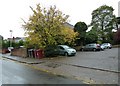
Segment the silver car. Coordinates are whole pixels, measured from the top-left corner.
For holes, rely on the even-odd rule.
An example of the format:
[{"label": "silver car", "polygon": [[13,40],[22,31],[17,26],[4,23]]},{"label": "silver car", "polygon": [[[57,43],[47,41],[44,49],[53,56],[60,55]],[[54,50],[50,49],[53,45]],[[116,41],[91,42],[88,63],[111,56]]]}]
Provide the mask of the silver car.
[{"label": "silver car", "polygon": [[109,43],[104,43],[100,46],[104,46],[106,50],[107,49],[111,49],[112,47],[113,46]]},{"label": "silver car", "polygon": [[59,55],[66,55],[64,56],[76,55],[76,50],[66,45],[58,45],[59,53]]},{"label": "silver car", "polygon": [[100,44],[101,50],[105,50],[106,49],[105,45],[102,44],[101,46]]},{"label": "silver car", "polygon": [[100,45],[95,43],[91,43],[93,44],[88,44],[81,48],[81,51],[95,51],[99,50],[100,52],[101,48]]}]

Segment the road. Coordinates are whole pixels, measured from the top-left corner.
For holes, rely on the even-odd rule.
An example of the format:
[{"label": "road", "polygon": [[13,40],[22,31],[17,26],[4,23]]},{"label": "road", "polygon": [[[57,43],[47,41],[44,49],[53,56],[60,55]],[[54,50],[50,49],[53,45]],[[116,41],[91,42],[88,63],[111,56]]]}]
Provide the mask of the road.
[{"label": "road", "polygon": [[0,68],[0,74],[2,74],[2,84],[84,84],[81,81],[68,78],[60,76],[53,75],[48,73],[42,72],[38,70],[36,70],[27,65],[16,62],[10,60],[4,59],[5,60],[0,60],[0,64],[2,64],[2,66],[0,66],[1,67],[3,68]]},{"label": "road", "polygon": [[[55,73],[59,75],[60,74],[67,76],[74,77],[85,82],[87,81],[88,82],[92,80],[93,81],[97,84],[118,84],[119,77],[119,73],[118,73],[120,70],[118,70],[120,67],[118,64],[119,62],[119,52],[118,48],[114,48],[110,49],[106,49],[105,51],[99,51],[95,52],[91,51],[86,51],[82,52],[78,51],[76,55],[77,56],[65,57],[57,57],[53,58],[53,57],[49,59],[47,58],[40,59],[40,61],[42,61],[45,63],[35,64],[31,65],[37,67],[41,69],[42,68],[51,72]],[[6,83],[5,81],[10,81],[5,78],[7,78],[9,79],[12,75],[15,80],[12,81],[18,80],[16,79],[20,80],[23,83],[41,83],[40,81],[41,81],[44,83],[62,83],[82,83],[80,82],[75,80],[75,82],[71,82],[71,78],[70,81],[69,79],[61,77],[56,76],[53,79],[54,75],[48,74],[49,76],[46,75],[45,78],[46,76],[45,80],[42,81],[41,78],[41,76],[43,80],[44,79],[40,74],[44,72],[39,72],[39,71],[36,73],[37,70],[32,69],[29,67],[25,65],[8,60],[3,60],[3,72],[6,72],[4,73],[3,74],[5,79],[3,81]],[[50,64],[53,63],[60,65],[57,67],[53,68],[54,64]],[[14,76],[14,74],[11,75],[11,72],[13,72],[16,71]],[[11,76],[8,77],[7,77],[9,72]],[[104,70],[110,70],[108,71],[102,71]],[[85,67],[90,67],[88,68],[83,68]],[[28,76],[23,76],[26,74]],[[19,70],[21,73],[18,73]],[[18,82],[16,81],[16,83],[19,83],[19,81]],[[40,76],[38,79],[38,75]],[[16,76],[18,77],[17,79],[16,77]],[[91,69],[94,68],[96,69]],[[103,70],[98,70],[101,69]],[[17,76],[16,73],[18,74]],[[49,79],[50,76],[50,81]],[[69,82],[67,81],[68,80],[69,80]],[[9,67],[10,65],[10,69]],[[6,73],[7,71],[8,73]],[[22,73],[22,75],[20,74]],[[34,77],[35,75],[35,79]],[[52,75],[52,79],[51,77]],[[54,81],[55,78],[55,82]],[[41,80],[39,81],[37,80]],[[66,80],[63,80],[64,79]]]}]

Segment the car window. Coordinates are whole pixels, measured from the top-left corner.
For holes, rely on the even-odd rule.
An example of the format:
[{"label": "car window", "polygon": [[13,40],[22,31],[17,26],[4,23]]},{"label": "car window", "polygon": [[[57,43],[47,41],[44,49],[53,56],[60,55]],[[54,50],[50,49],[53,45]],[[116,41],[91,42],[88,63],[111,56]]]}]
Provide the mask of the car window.
[{"label": "car window", "polygon": [[62,46],[66,49],[71,48],[68,46]]},{"label": "car window", "polygon": [[89,45],[89,44],[85,46],[86,47],[90,46]]},{"label": "car window", "polygon": [[64,50],[64,48],[60,46],[58,47],[63,50]]},{"label": "car window", "polygon": [[90,44],[89,46],[96,46],[94,44]]},{"label": "car window", "polygon": [[104,45],[109,45],[106,43],[104,43]]},{"label": "car window", "polygon": [[94,46],[94,44],[89,45],[92,46]]},{"label": "car window", "polygon": [[91,46],[93,45],[88,45]]}]

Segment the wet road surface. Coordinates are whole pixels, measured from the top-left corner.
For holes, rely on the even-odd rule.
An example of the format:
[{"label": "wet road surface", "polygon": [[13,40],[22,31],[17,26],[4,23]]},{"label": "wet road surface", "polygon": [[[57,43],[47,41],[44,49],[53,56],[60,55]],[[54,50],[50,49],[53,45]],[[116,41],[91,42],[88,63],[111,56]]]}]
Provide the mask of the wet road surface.
[{"label": "wet road surface", "polygon": [[48,73],[42,72],[38,70],[36,70],[24,64],[19,63],[9,60],[6,59],[2,60],[0,58],[0,64],[3,66],[0,66],[0,74],[3,74],[1,75],[2,77],[2,84],[84,84],[81,81],[68,78],[60,76],[53,75]]}]

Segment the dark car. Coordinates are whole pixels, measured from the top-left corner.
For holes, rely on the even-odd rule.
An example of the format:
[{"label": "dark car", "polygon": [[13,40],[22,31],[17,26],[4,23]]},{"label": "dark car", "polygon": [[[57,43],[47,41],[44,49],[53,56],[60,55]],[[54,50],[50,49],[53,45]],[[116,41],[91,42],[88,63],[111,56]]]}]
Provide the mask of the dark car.
[{"label": "dark car", "polygon": [[54,56],[58,56],[59,55],[58,46],[54,46],[56,45],[52,46],[47,46],[44,51],[45,56],[47,57]]},{"label": "dark car", "polygon": [[88,44],[84,46],[79,50],[84,51],[95,51],[99,50],[100,52],[101,48],[100,45],[95,43],[91,43],[93,44]]}]

